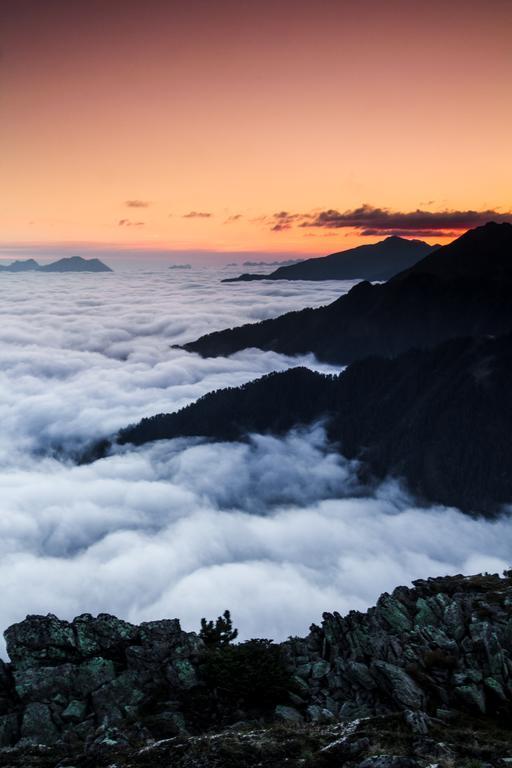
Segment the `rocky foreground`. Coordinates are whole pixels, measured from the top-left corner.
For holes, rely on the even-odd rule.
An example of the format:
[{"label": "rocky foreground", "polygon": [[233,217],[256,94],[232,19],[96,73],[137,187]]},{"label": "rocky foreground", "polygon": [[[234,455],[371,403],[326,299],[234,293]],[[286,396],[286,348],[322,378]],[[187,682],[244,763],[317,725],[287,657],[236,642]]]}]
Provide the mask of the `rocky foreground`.
[{"label": "rocky foreground", "polygon": [[135,626],[105,614],[95,617],[85,614],[68,623],[53,616],[30,616],[4,633],[11,662],[0,669],[0,766],[172,766],[183,768],[303,766],[307,768],[407,768],[512,766],[512,572],[502,577],[494,575],[429,579],[384,595],[367,613],[324,614],[321,627],[313,625],[307,638],[291,638],[278,646],[266,641],[211,645],[199,635],[182,631],[177,620],[150,622]]}]

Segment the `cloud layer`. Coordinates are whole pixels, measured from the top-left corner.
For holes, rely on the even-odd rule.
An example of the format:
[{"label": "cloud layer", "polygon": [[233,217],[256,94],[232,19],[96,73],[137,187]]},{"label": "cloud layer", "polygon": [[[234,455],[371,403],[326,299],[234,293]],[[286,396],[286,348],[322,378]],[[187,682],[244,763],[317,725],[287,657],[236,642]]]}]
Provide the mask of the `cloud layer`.
[{"label": "cloud layer", "polygon": [[277,232],[290,229],[294,226],[305,228],[320,228],[333,229],[348,228],[357,230],[362,236],[387,236],[456,237],[460,232],[483,224],[491,220],[500,222],[505,221],[512,221],[512,212],[505,213],[490,209],[478,211],[474,210],[452,210],[430,211],[418,209],[414,211],[404,212],[364,204],[358,208],[341,212],[335,209],[329,209],[313,213],[304,214],[281,211],[268,218],[271,230]]},{"label": "cloud layer", "polygon": [[123,218],[118,221],[118,226],[133,227],[131,226],[139,227],[144,226],[146,222],[140,221],[134,221],[129,219]]},{"label": "cloud layer", "polygon": [[[288,358],[272,353],[241,353],[234,358],[205,360],[170,347],[194,338],[208,331],[272,317],[290,309],[329,303],[352,283],[331,284],[316,290],[309,285],[245,289],[222,285],[219,280],[230,272],[205,269],[185,271],[120,271],[107,275],[2,275],[5,291],[0,313],[0,415],[3,426],[0,438],[0,456],[9,454],[17,447],[45,450],[70,445],[113,431],[130,422],[158,412],[171,411],[218,387],[241,383],[273,370],[281,370],[292,364]],[[304,362],[314,363],[312,356]]]},{"label": "cloud layer", "polygon": [[[245,352],[228,359],[203,360],[170,347],[207,331],[276,315],[290,309],[327,303],[349,287],[349,283],[265,285],[259,283],[219,285],[219,273],[205,269],[169,274],[168,270],[123,272],[105,275],[5,275],[0,328],[0,502],[0,576],[4,588],[0,614],[0,628],[33,613],[53,612],[69,619],[82,611],[109,611],[134,621],[180,616],[186,629],[197,628],[201,616],[213,616],[230,607],[243,637],[268,635],[277,638],[306,631],[310,622],[320,620],[321,611],[368,607],[381,592],[416,577],[447,573],[503,569],[512,559],[509,519],[487,522],[466,517],[455,510],[419,508],[395,484],[384,484],[373,498],[363,497],[352,467],[327,446],[321,424],[281,439],[256,435],[244,444],[210,444],[199,439],[163,442],[137,450],[125,450],[89,466],[75,466],[68,456],[77,446],[145,416],[174,409],[217,387],[241,383],[271,370],[282,370],[296,361],[271,353]],[[325,370],[310,357],[300,362]]]}]

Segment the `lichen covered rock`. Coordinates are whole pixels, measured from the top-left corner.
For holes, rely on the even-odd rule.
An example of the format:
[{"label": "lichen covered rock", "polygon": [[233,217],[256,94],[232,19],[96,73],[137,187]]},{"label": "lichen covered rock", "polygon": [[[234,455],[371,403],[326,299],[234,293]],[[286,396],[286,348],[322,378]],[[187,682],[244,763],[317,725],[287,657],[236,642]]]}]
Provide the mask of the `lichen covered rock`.
[{"label": "lichen covered rock", "polygon": [[[313,626],[307,638],[291,638],[278,647],[290,681],[276,707],[247,712],[242,701],[232,701],[221,725],[248,720],[281,722],[285,726],[322,728],[360,718],[386,718],[399,712],[401,725],[410,739],[423,739],[423,750],[432,755],[432,747],[427,745],[433,723],[445,722],[447,728],[461,716],[512,723],[512,579],[486,575],[471,577],[456,576],[415,582],[412,588],[402,587],[383,597],[366,613],[324,614],[322,626]],[[183,632],[177,619],[134,625],[103,613],[95,618],[86,613],[69,623],[50,616],[30,616],[5,632],[10,664],[0,664],[0,747],[39,745],[73,751],[115,748],[166,738],[185,738],[220,724],[216,707],[222,696],[205,672],[208,651],[197,634]],[[353,760],[358,749],[338,746],[331,754],[346,752],[347,759]],[[261,660],[270,647],[257,640]],[[223,650],[216,650],[216,663],[221,663]],[[383,755],[378,759],[389,760],[403,756]],[[360,748],[367,736],[360,734]]]}]

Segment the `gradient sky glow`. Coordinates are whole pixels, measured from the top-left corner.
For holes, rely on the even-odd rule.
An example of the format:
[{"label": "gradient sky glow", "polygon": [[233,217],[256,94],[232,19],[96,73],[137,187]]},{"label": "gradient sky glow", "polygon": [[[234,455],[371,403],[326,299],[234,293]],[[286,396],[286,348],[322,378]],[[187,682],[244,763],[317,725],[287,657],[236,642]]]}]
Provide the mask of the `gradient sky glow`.
[{"label": "gradient sky glow", "polygon": [[[3,0],[0,6],[0,249],[68,243],[164,250],[257,251],[320,254],[381,238],[350,227],[308,226],[322,210],[352,211],[366,205],[395,212],[492,211],[506,215],[512,208],[511,174],[512,78],[512,3],[508,0],[406,2],[402,0],[231,1],[191,0]],[[445,227],[433,217],[431,243],[468,226]],[[292,215],[285,219],[274,216],[282,211]]]}]

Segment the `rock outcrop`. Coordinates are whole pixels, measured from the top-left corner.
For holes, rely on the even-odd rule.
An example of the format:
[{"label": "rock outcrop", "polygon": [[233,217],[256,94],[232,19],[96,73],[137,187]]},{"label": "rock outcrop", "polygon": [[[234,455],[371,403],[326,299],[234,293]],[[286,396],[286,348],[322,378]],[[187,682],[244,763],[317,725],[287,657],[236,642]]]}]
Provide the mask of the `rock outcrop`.
[{"label": "rock outcrop", "polygon": [[[421,765],[421,754],[430,756],[441,748],[432,735],[460,720],[476,723],[475,729],[510,723],[512,704],[512,574],[448,577],[415,582],[413,588],[402,587],[381,596],[376,606],[365,613],[324,614],[322,626],[313,625],[307,638],[292,638],[278,646],[291,684],[272,714],[251,712],[251,722],[240,723],[248,714],[237,710],[237,733],[225,738],[235,740],[251,726],[253,730],[245,737],[245,748],[254,754],[254,730],[273,720],[307,741],[306,730],[314,727],[317,755],[311,766],[350,765],[396,765],[368,753],[372,741],[388,729],[401,734],[402,752],[392,759],[414,759],[406,765]],[[197,634],[184,632],[177,620],[152,621],[137,626],[104,614],[94,618],[86,613],[69,623],[52,616],[31,616],[4,632],[11,663],[0,666],[0,758],[0,765],[21,765],[1,761],[6,748],[14,746],[16,754],[46,748],[56,754],[91,755],[137,747],[140,753],[134,765],[146,765],[142,758],[164,750],[167,757],[186,742],[190,751],[196,749],[202,736],[193,736],[215,722],[203,724],[199,730],[196,708],[208,713],[219,691],[209,689],[203,672],[205,655],[209,652]],[[279,765],[262,759],[260,743],[260,761],[225,762],[230,765]],[[182,765],[224,765],[198,761]],[[414,758],[404,755],[414,742]]]},{"label": "rock outcrop", "polygon": [[391,594],[382,595],[376,605],[366,613],[352,612],[343,618],[338,613],[324,615],[321,627],[314,627],[306,640],[292,640],[285,645],[306,692],[305,706],[318,708],[315,712],[326,710],[337,718],[360,717],[402,710],[411,712],[411,723],[421,722],[414,713],[426,712],[431,716],[442,717],[453,710],[461,710],[476,715],[509,716],[512,704],[512,578],[492,576],[463,577],[459,576],[416,581],[413,589],[399,587]]},{"label": "rock outcrop", "polygon": [[138,627],[104,613],[95,618],[88,614],[81,615],[72,622],[61,621],[51,614],[47,616],[30,616],[24,621],[9,628],[4,634],[11,663],[4,668],[3,715],[0,719],[0,745],[7,746],[20,741],[24,745],[33,743],[49,745],[61,742],[71,745],[106,737],[111,729],[132,735],[140,733],[141,738],[150,735],[138,722],[164,687],[169,694],[165,703],[165,712],[160,708],[159,716],[168,723],[171,732],[178,733],[184,723],[176,701],[181,693],[198,684],[196,670],[204,645],[196,634],[182,632],[178,619],[144,623]]}]

